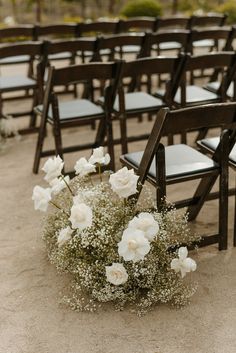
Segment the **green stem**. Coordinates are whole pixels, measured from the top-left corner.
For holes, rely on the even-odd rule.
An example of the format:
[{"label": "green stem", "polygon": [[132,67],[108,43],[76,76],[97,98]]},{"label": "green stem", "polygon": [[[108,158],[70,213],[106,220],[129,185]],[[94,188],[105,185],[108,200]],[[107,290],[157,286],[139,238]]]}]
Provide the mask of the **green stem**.
[{"label": "green stem", "polygon": [[65,183],[72,196],[76,196],[73,194],[73,192],[66,180],[64,176],[62,174],[61,177]]},{"label": "green stem", "polygon": [[55,203],[53,201],[49,201],[49,203],[61,211],[69,217],[70,215],[59,206]]}]

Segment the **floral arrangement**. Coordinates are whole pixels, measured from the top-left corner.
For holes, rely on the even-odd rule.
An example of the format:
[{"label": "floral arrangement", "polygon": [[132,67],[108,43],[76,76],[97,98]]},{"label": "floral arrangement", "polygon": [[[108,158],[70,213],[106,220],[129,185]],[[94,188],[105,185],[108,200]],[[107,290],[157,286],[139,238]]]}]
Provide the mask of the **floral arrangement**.
[{"label": "floral arrangement", "polygon": [[[45,181],[49,183],[49,187],[34,186],[32,197],[35,209],[46,212],[51,204],[56,210],[48,214],[44,227],[43,236],[46,244],[50,261],[55,264],[58,270],[71,275],[71,289],[68,295],[62,299],[74,309],[93,311],[104,302],[114,302],[116,309],[122,309],[126,304],[136,309],[139,314],[144,313],[156,303],[169,303],[179,306],[186,304],[195,291],[195,285],[184,281],[185,274],[196,270],[196,262],[189,257],[187,247],[180,244],[188,245],[199,239],[196,235],[192,235],[187,225],[187,216],[179,213],[171,206],[167,206],[160,211],[155,208],[151,191],[144,186],[139,200],[136,195],[139,187],[138,178],[133,169],[129,170],[125,167],[114,173],[101,171],[103,166],[109,164],[110,158],[108,154],[104,154],[103,146],[94,150],[89,160],[81,158],[76,162],[75,169],[76,176],[72,180],[62,174],[64,163],[59,156],[48,159],[42,169],[45,173]],[[98,170],[98,175],[92,176]]]},{"label": "floral arrangement", "polygon": [[13,118],[9,116],[4,116],[6,117],[0,118],[0,149],[3,147],[8,137],[12,135],[19,139],[19,135],[13,119]]}]

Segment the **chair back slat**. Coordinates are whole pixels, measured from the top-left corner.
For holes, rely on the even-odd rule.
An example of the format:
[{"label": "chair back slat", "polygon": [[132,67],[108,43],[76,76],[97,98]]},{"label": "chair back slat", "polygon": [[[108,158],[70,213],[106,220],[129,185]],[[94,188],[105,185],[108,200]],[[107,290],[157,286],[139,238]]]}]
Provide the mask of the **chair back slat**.
[{"label": "chair back slat", "polygon": [[8,44],[4,44],[0,46],[0,58],[11,57],[17,56],[20,55],[25,55],[34,56],[39,55],[39,56],[43,54],[43,46],[42,42],[30,41],[32,42],[27,42]]},{"label": "chair back slat", "polygon": [[127,32],[132,31],[136,32],[140,31],[139,32],[150,30],[148,31],[154,31],[156,28],[156,18],[152,17],[138,17],[136,18],[130,18],[126,20],[121,19],[119,22],[119,28],[118,26],[119,33]]},{"label": "chair back slat", "polygon": [[86,22],[78,23],[77,27],[76,32],[77,37],[83,36],[87,36],[88,34],[92,35],[91,34],[96,36],[100,34],[108,33],[112,34],[117,33],[118,27],[118,23],[120,23],[116,20],[112,21],[100,21]]},{"label": "chair back slat", "polygon": [[25,25],[23,26],[12,27],[6,28],[1,28],[0,31],[0,42],[18,41],[21,40],[33,40],[35,31],[34,30],[34,26],[32,25]]},{"label": "chair back slat", "polygon": [[235,53],[233,52],[213,52],[211,53],[206,54],[202,55],[199,55],[189,56],[187,61],[186,62],[186,71],[191,71],[199,69],[215,68],[219,68],[230,67],[233,63],[235,59]]},{"label": "chair back slat", "polygon": [[68,67],[60,68],[56,69],[52,67],[48,70],[53,72],[53,85],[56,86],[66,85],[82,81],[87,81],[95,79],[102,80],[108,80],[114,77],[114,70],[116,70],[116,65],[111,62],[102,63],[100,62],[94,63],[76,65],[72,65]]},{"label": "chair back slat", "polygon": [[187,29],[190,19],[189,17],[181,16],[173,16],[171,17],[158,17],[157,19],[156,30],[171,28],[174,29],[180,28],[178,29]]},{"label": "chair back slat", "polygon": [[215,14],[208,13],[210,14],[200,16],[194,15],[191,18],[190,22],[190,26],[191,28],[198,27],[205,27],[218,26],[222,26],[224,25],[227,18],[227,15],[223,14]]},{"label": "chair back slat", "polygon": [[187,44],[189,40],[190,32],[189,30],[185,30],[174,29],[170,30],[162,30],[152,33],[148,33],[147,38],[148,36],[147,43],[148,50],[149,56],[153,45],[160,45],[161,43],[176,42],[180,44],[182,49],[180,50],[185,51],[186,51]]},{"label": "chair back slat", "polygon": [[37,25],[35,28],[35,32],[36,38],[51,36],[57,38],[55,37],[59,38],[65,36],[75,37],[76,35],[76,31],[77,25],[75,24],[55,24],[53,25]]},{"label": "chair back slat", "polygon": [[78,51],[94,51],[95,45],[96,40],[93,38],[81,38],[77,39],[63,40],[45,41],[45,51],[48,55],[52,54],[56,54],[64,52],[68,52],[75,53]]}]

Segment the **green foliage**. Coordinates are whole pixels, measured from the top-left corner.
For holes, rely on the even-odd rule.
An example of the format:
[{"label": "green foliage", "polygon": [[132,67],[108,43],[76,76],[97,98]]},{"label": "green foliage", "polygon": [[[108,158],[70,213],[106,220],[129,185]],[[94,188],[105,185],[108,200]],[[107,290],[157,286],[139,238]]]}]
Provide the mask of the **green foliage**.
[{"label": "green foliage", "polygon": [[129,17],[147,16],[151,17],[160,16],[162,13],[162,7],[158,1],[154,0],[131,0],[123,7],[120,13],[122,16]]},{"label": "green foliage", "polygon": [[218,7],[218,11],[224,13],[226,13],[228,15],[227,22],[230,24],[236,24],[236,4],[235,0],[228,0],[223,4]]},{"label": "green foliage", "polygon": [[178,9],[179,11],[184,12],[190,15],[194,14],[196,12],[203,11],[201,12],[215,11],[215,0],[179,0]]}]

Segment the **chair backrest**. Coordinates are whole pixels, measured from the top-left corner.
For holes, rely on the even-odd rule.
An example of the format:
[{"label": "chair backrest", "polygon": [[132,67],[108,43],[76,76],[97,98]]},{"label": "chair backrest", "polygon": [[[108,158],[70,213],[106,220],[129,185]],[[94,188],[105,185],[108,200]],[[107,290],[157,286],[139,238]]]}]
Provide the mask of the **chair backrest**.
[{"label": "chair backrest", "polygon": [[[72,65],[67,67],[55,69],[53,66],[49,68],[48,78],[45,93],[44,100],[44,104],[47,108],[51,100],[55,95],[54,87],[61,86],[78,83],[89,84],[90,87],[93,80],[100,80],[103,82],[107,81],[109,82],[106,87],[104,95],[105,97],[105,109],[111,109],[114,103],[117,92],[118,86],[119,86],[122,62],[118,61],[119,62],[93,63],[89,63],[77,65]],[[91,91],[87,94],[87,98],[93,99],[94,94],[92,86]]]},{"label": "chair backrest", "polygon": [[116,20],[107,20],[103,21],[99,21],[85,22],[79,23],[77,24],[76,35],[78,37],[91,35],[96,36],[100,34],[113,34],[117,33],[118,29],[118,23],[120,23]]},{"label": "chair backrest", "polygon": [[18,56],[19,55],[26,55],[31,56],[31,58],[37,57],[43,55],[43,43],[39,41],[30,41],[26,42],[9,44],[4,44],[0,46],[0,56],[1,58]]},{"label": "chair backrest", "polygon": [[124,34],[119,34],[108,36],[99,37],[98,40],[96,51],[95,56],[94,54],[93,60],[102,61],[102,58],[101,51],[104,50],[108,49],[110,51],[109,60],[114,60],[115,50],[116,52],[119,48],[120,52],[124,46],[135,46],[140,47],[140,52],[137,53],[137,57],[141,57],[148,56],[147,54],[146,39],[146,35],[141,33],[122,33]]},{"label": "chair backrest", "polygon": [[77,26],[74,22],[74,24],[67,24],[63,23],[63,24],[43,25],[39,25],[35,26],[35,35],[37,39],[57,38],[70,37],[76,37],[76,30]]},{"label": "chair backrest", "polygon": [[188,41],[188,45],[187,50],[190,52],[194,51],[193,50],[193,43],[197,41],[206,40],[213,40],[215,41],[224,40],[224,44],[223,46],[224,48],[226,44],[230,35],[231,35],[231,29],[228,27],[222,27],[218,28],[214,27],[215,28],[201,29],[196,29],[192,30]]},{"label": "chair backrest", "polygon": [[224,50],[234,50],[234,46],[233,44],[235,43],[233,43],[236,37],[236,25],[233,25],[231,28],[231,30],[228,37],[226,42],[225,45]]},{"label": "chair backrest", "polygon": [[[236,102],[232,103],[212,104],[169,111],[171,110],[168,108],[162,108],[157,114],[153,128],[148,141],[137,173],[140,177],[140,182],[144,183],[145,180],[154,157],[157,152],[162,137],[171,134],[180,134],[184,131],[193,130],[198,130],[202,128],[212,128],[221,126],[223,128],[235,128],[236,120]],[[230,143],[230,148],[232,147],[232,143]],[[215,154],[217,156],[218,149]]]},{"label": "chair backrest", "polygon": [[198,15],[200,16],[194,15],[192,16],[190,22],[190,28],[201,27],[224,26],[222,25],[224,25],[228,15],[224,14],[209,13],[205,15]]},{"label": "chair backrest", "polygon": [[147,36],[147,41],[148,55],[150,56],[151,54],[152,46],[156,44],[158,46],[162,43],[175,42],[179,43],[181,46],[181,50],[182,52],[186,52],[188,41],[190,36],[190,32],[189,30],[185,30],[171,29],[173,30],[158,31],[154,33],[148,33]]},{"label": "chair backrest", "polygon": [[158,17],[157,19],[156,26],[155,30],[164,29],[188,29],[189,27],[190,18],[185,16],[173,16],[169,17]]},{"label": "chair backrest", "polygon": [[22,26],[17,26],[5,28],[1,28],[0,31],[0,41],[1,43],[8,42],[13,42],[30,40],[34,40],[35,38],[35,27],[32,25],[26,25]]},{"label": "chair backrest", "polygon": [[[130,77],[138,83],[142,75],[146,75],[151,78],[153,74],[154,75],[164,74],[168,74],[170,76],[166,82],[166,90],[165,94],[164,99],[166,103],[171,105],[174,97],[180,84],[180,81],[182,73],[182,67],[184,64],[185,57],[181,55],[180,56],[168,57],[161,56],[145,58],[140,58],[136,60],[123,63],[122,68],[122,79]],[[131,89],[129,90],[134,90],[134,85],[130,85]],[[150,90],[150,87],[147,88]]]},{"label": "chair backrest", "polygon": [[76,39],[62,40],[44,41],[44,52],[46,57],[53,54],[57,54],[65,52],[70,52],[70,53],[75,55],[78,51],[84,52],[85,51],[89,51],[93,52],[95,51],[96,43],[96,39],[92,38],[80,38]]},{"label": "chair backrest", "polygon": [[133,32],[154,31],[156,28],[156,18],[152,17],[134,17],[125,20],[121,19],[119,22],[118,29],[119,33],[129,32]]}]

